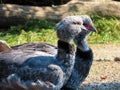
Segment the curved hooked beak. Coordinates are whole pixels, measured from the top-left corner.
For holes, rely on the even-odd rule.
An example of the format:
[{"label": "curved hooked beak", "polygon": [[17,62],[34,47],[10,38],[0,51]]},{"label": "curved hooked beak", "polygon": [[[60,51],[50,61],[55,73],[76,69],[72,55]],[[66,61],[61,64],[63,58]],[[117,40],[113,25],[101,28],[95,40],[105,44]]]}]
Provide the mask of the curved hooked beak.
[{"label": "curved hooked beak", "polygon": [[92,26],[90,29],[90,31],[95,32],[97,32],[97,29],[96,28]]}]

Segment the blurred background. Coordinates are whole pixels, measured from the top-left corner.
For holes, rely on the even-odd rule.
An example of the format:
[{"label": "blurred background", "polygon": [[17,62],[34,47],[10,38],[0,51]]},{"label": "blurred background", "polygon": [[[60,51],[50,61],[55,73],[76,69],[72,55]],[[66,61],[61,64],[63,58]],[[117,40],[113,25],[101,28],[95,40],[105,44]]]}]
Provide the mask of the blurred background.
[{"label": "blurred background", "polygon": [[0,0],[0,40],[4,40],[11,46],[13,46],[26,43],[41,42],[45,42],[51,44],[56,45],[58,39],[57,38],[56,33],[54,30],[56,24],[62,19],[67,16],[72,15],[79,15],[86,14],[90,16],[93,21],[94,25],[97,29],[97,33],[92,33],[88,39],[88,41],[94,53],[94,61],[90,73],[88,77],[80,88],[80,90],[120,90],[120,37],[120,0]]},{"label": "blurred background", "polygon": [[0,39],[7,41],[11,46],[29,42],[40,42],[38,41],[47,42],[52,44],[56,44],[57,39],[56,36],[55,31],[54,33],[55,24],[63,18],[70,15],[78,15],[85,14],[90,15],[93,21],[95,26],[97,29],[97,33],[93,33],[90,38],[89,42],[92,44],[96,44],[113,43],[119,43],[120,41],[120,36],[119,38],[120,32],[120,0],[1,0],[0,3],[0,32]]}]

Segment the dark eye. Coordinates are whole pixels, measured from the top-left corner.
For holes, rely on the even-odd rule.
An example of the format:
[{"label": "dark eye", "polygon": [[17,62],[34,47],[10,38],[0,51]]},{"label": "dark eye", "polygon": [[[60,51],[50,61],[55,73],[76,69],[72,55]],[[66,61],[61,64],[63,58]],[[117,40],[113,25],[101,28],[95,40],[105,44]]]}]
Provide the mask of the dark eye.
[{"label": "dark eye", "polygon": [[79,22],[73,22],[71,23],[81,25],[81,23]]},{"label": "dark eye", "polygon": [[74,24],[78,24],[76,22],[72,22]]}]

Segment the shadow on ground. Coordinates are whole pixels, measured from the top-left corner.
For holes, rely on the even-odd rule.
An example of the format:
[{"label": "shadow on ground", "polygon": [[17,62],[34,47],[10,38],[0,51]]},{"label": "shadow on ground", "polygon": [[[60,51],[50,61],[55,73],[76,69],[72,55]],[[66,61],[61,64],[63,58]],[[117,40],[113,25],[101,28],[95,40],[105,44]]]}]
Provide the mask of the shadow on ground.
[{"label": "shadow on ground", "polygon": [[78,89],[81,90],[120,90],[120,82],[112,82],[108,83],[94,83],[82,84],[82,86]]}]

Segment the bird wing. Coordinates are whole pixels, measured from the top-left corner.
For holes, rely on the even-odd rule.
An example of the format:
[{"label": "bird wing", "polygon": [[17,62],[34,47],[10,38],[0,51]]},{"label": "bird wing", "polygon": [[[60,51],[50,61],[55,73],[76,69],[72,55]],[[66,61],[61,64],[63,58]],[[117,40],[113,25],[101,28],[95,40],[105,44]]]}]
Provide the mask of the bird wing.
[{"label": "bird wing", "polygon": [[49,44],[43,43],[29,43],[31,44],[26,44],[15,46],[13,46],[11,51],[5,53],[1,53],[0,56],[0,60],[4,60],[8,62],[14,62],[20,64],[21,64],[27,59],[31,57],[38,56],[52,56],[57,54],[57,47],[54,46]]},{"label": "bird wing", "polygon": [[12,73],[5,78],[0,81],[0,86],[1,90],[16,90],[16,87],[19,90],[59,90],[63,85],[63,78],[64,74],[59,66],[51,64],[52,65],[50,65],[46,68],[32,68],[32,69],[29,67],[25,66],[21,68],[18,69],[18,67],[16,73]]},{"label": "bird wing", "polygon": [[[15,90],[17,85],[17,88],[20,88],[20,90],[34,90],[32,89],[39,90],[54,90],[52,89],[58,90],[56,89],[62,87],[63,83],[63,78],[64,74],[62,70],[58,65],[54,64],[55,59],[54,55],[55,56],[57,52],[56,47],[49,44],[41,43],[37,44],[26,44],[13,47],[12,46],[12,50],[9,52],[0,54],[0,83],[0,87],[9,89],[10,88],[15,88]],[[58,85],[58,87],[55,86]],[[5,89],[0,89],[3,90]],[[7,88],[6,86],[7,84]]]},{"label": "bird wing", "polygon": [[27,50],[36,51],[40,51],[51,54],[55,55],[57,53],[57,49],[56,51],[57,47],[55,46],[50,44],[44,43],[30,43],[21,45],[13,46],[12,49],[16,50],[20,49],[21,50]]}]

